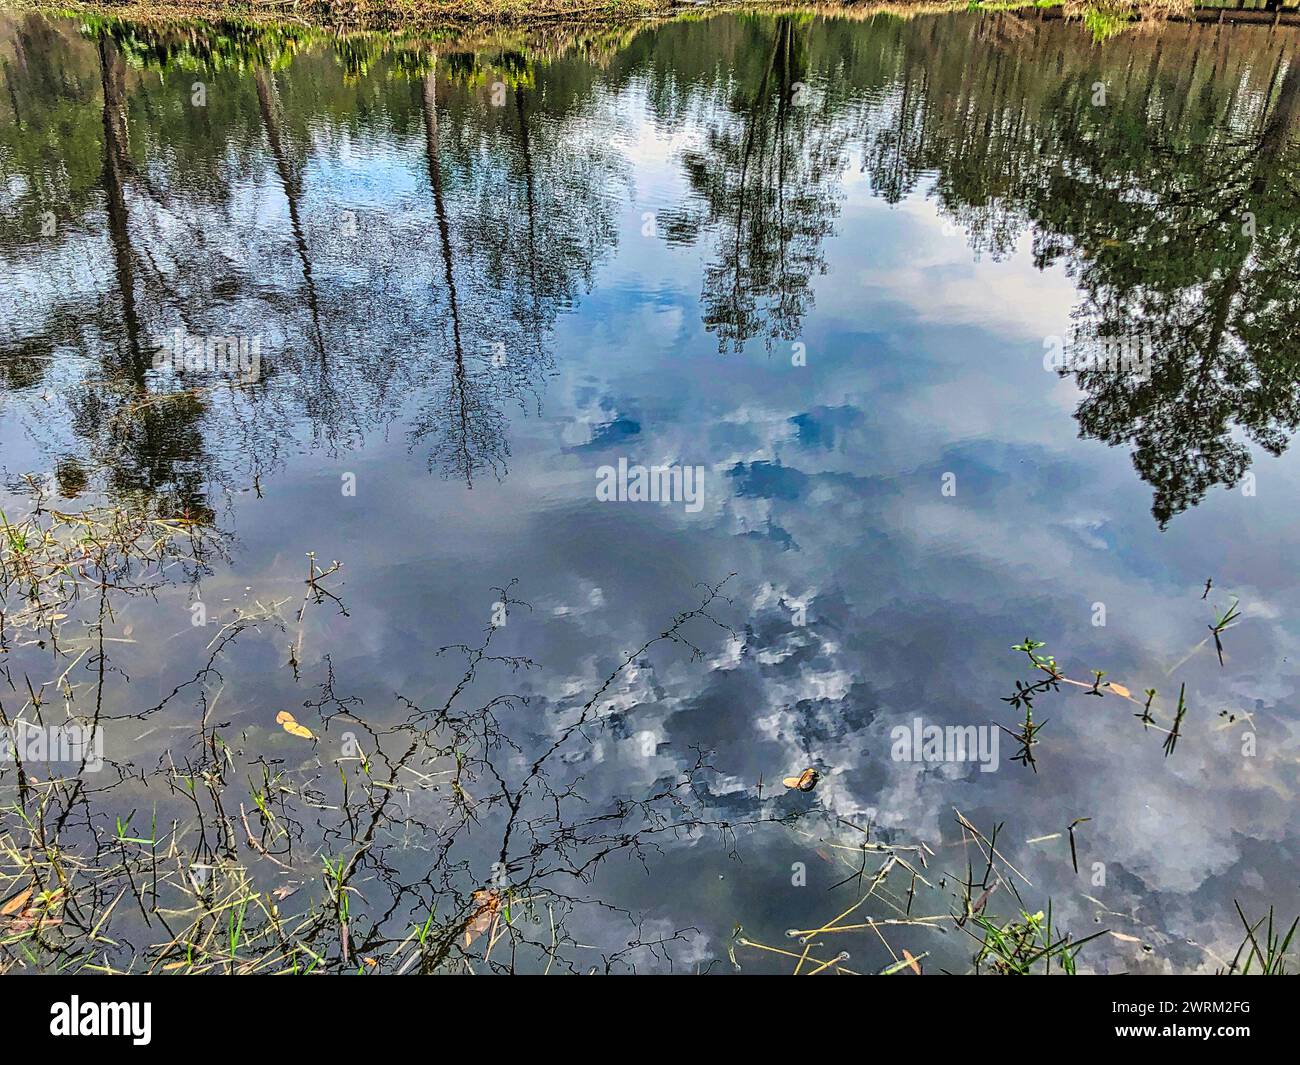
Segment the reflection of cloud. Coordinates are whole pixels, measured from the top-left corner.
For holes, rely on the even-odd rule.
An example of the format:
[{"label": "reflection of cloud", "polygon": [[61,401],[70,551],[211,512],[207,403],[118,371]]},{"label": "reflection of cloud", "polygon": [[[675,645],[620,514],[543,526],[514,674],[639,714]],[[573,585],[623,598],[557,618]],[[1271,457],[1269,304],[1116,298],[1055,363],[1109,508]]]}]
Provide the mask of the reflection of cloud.
[{"label": "reflection of cloud", "polygon": [[828,450],[833,450],[845,431],[862,425],[863,417],[862,412],[850,406],[829,408],[819,408],[795,415],[788,420],[796,427],[798,443],[806,447],[818,447]]},{"label": "reflection of cloud", "polygon": [[[1224,948],[1236,931],[1209,914],[1230,913],[1236,868],[1253,868],[1275,895],[1285,880],[1284,862],[1251,852],[1250,839],[1285,839],[1293,834],[1288,805],[1271,797],[1294,792],[1294,771],[1280,745],[1252,765],[1218,745],[1207,708],[1190,744],[1165,761],[1156,734],[1144,734],[1123,705],[1065,693],[1051,703],[1039,777],[1008,762],[989,776],[888,761],[888,728],[918,712],[945,723],[1009,722],[1001,700],[1019,669],[1009,646],[1031,630],[1076,673],[1103,667],[1135,689],[1149,682],[1167,693],[1172,680],[1163,674],[1197,639],[1198,533],[1154,534],[1125,463],[1078,444],[1056,404],[1041,403],[1060,383],[1039,369],[1024,388],[955,353],[946,359],[947,391],[933,391],[934,362],[918,363],[901,404],[876,394],[833,335],[820,344],[827,358],[815,377],[777,376],[766,366],[716,381],[706,358],[696,368],[628,359],[603,371],[612,393],[628,394],[647,371],[664,373],[657,394],[678,400],[642,426],[646,446],[716,456],[719,424],[732,425],[724,513],[738,520],[700,526],[672,542],[673,572],[702,576],[736,568],[740,589],[775,585],[790,600],[815,581],[807,628],[792,628],[788,606],[772,593],[737,600],[744,638],[704,674],[679,666],[659,697],[624,706],[630,729],[650,727],[678,759],[692,743],[708,747],[728,780],[769,781],[806,763],[827,768],[815,805],[854,818],[871,809],[895,838],[941,842],[952,834],[952,806],[988,821],[1007,821],[1006,837],[1043,901],[1049,896],[1081,935],[1093,930],[1096,908],[1080,895],[1084,890],[1172,936],[1155,953],[1192,968],[1206,957],[1179,940],[1192,937]],[[1090,815],[1085,859],[1105,861],[1110,877],[1106,892],[1072,880],[1060,854],[1022,842]],[[601,533],[626,558],[657,558],[663,518],[629,519]],[[662,596],[626,584],[605,590],[620,613],[588,620],[631,634],[634,612],[645,626]],[[1213,707],[1226,682],[1204,652],[1179,671],[1201,707]],[[1261,673],[1295,641],[1264,618],[1241,665]],[[958,499],[941,499],[937,475],[946,469],[959,472]],[[1090,605],[1100,599],[1111,608],[1108,629],[1091,627]],[[762,534],[776,528],[800,545],[795,557]],[[753,793],[731,793],[727,809],[754,807]],[[1271,538],[1268,522],[1242,529],[1246,537]],[[1103,966],[1118,941],[1090,952]],[[1009,407],[1028,416],[1011,423],[997,414]],[[927,329],[912,323],[924,342],[942,352]],[[970,410],[990,410],[972,433]],[[1293,685],[1282,683],[1278,699],[1294,699]],[[1123,964],[1156,964],[1140,953]],[[929,404],[934,393],[962,398]]]},{"label": "reflection of cloud", "polygon": [[623,415],[619,415],[611,420],[593,425],[590,429],[590,438],[587,442],[568,449],[574,452],[595,451],[624,444],[639,434],[641,430],[641,424],[633,418]]},{"label": "reflection of cloud", "polygon": [[[1062,269],[1043,270],[1025,269],[1033,235],[1027,231],[1017,242],[1015,256],[1003,262],[973,261],[963,238],[943,236],[943,224],[933,204],[923,199],[910,199],[897,209],[906,217],[899,222],[906,235],[883,249],[877,262],[854,270],[854,283],[828,286],[826,310],[853,318],[853,306],[861,307],[864,289],[872,300],[887,300],[909,308],[919,321],[949,327],[960,324],[995,331],[1012,345],[1027,343],[1040,354],[1043,336],[1068,334],[1071,311],[1078,299],[1076,289]],[[875,202],[853,220],[860,225],[885,208]]]}]

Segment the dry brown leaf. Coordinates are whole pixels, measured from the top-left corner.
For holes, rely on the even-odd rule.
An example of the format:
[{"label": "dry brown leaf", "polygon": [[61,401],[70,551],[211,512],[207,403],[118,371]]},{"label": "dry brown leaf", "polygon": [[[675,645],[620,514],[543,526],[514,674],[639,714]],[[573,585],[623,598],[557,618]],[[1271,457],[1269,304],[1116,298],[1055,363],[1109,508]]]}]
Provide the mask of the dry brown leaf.
[{"label": "dry brown leaf", "polygon": [[796,789],[807,792],[813,790],[820,778],[819,773],[813,768],[806,768],[799,776],[782,778],[784,786],[791,789]]},{"label": "dry brown leaf", "polygon": [[1126,942],[1141,943],[1141,938],[1113,931],[1110,931],[1110,935],[1119,940]]},{"label": "dry brown leaf", "polygon": [[475,891],[473,897],[477,907],[474,914],[465,931],[465,946],[467,947],[479,936],[489,928],[503,904],[503,898],[495,892],[490,891]]},{"label": "dry brown leaf", "polygon": [[314,739],[314,736],[310,730],[298,723],[291,713],[282,710],[276,715],[276,720],[286,732],[297,737],[307,739]]},{"label": "dry brown leaf", "polygon": [[916,975],[922,975],[920,966],[916,958],[908,952],[905,948],[902,953],[909,966]]},{"label": "dry brown leaf", "polygon": [[1122,685],[1112,682],[1107,685],[1111,690],[1122,697],[1127,698],[1131,697],[1131,693],[1129,689]]},{"label": "dry brown leaf", "polygon": [[32,894],[32,889],[28,888],[11,899],[0,908],[0,916],[9,916],[23,909]]}]

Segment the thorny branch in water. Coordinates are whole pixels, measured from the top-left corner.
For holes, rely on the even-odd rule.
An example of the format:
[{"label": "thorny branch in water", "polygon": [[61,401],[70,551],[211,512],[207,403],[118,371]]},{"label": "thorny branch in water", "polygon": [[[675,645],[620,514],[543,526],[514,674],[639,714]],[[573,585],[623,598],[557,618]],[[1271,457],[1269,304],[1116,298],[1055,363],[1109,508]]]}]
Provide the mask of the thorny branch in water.
[{"label": "thorny branch in water", "polygon": [[[539,754],[525,756],[518,728],[527,697],[511,693],[476,695],[496,671],[511,675],[537,667],[526,658],[495,653],[491,625],[477,642],[442,648],[438,655],[462,660],[446,697],[432,707],[398,696],[394,713],[370,714],[359,698],[340,694],[333,659],[322,655],[317,695],[302,702],[313,754],[304,759],[276,756],[274,743],[254,727],[236,728],[221,716],[227,660],[245,634],[297,627],[287,666],[300,678],[303,617],[309,606],[330,603],[347,616],[341,597],[321,583],[339,568],[311,563],[302,604],[289,621],[281,613],[288,599],[239,609],[216,627],[202,666],[155,704],[133,714],[107,714],[131,680],[112,665],[105,648],[123,635],[118,612],[125,597],[157,594],[175,569],[205,572],[222,538],[203,523],[109,508],[72,515],[46,511],[38,495],[30,516],[4,520],[0,587],[3,627],[1,725],[41,724],[55,695],[67,721],[116,730],[110,746],[138,753],[122,726],[159,717],[169,738],[152,769],[105,757],[101,775],[82,764],[66,776],[35,776],[21,760],[0,765],[0,970],[217,973],[379,971],[616,971],[672,962],[671,946],[692,930],[653,928],[590,892],[599,869],[618,855],[643,864],[669,844],[714,835],[731,851],[736,830],[767,818],[735,823],[710,815],[697,785],[714,772],[705,753],[640,796],[584,795],[579,765],[616,683],[659,644],[676,644],[701,657],[699,626],[730,631],[714,614],[726,582],[702,587],[699,602],[628,654],[581,705],[544,708],[557,721]],[[629,925],[618,951],[581,946],[579,931],[611,917]],[[495,592],[506,606],[523,606],[511,584]],[[41,662],[55,675],[37,685],[27,678]],[[177,727],[185,699],[193,702],[192,724]]]}]

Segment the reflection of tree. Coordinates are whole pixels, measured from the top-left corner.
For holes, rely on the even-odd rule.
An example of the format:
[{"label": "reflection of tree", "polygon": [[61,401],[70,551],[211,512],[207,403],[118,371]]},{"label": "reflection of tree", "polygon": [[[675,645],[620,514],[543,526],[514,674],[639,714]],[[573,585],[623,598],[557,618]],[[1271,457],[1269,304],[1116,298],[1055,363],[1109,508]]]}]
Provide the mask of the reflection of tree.
[{"label": "reflection of tree", "polygon": [[[80,433],[110,450],[100,458],[107,472],[109,491],[116,496],[139,495],[168,502],[170,511],[200,516],[207,512],[202,469],[203,442],[199,427],[203,407],[191,394],[163,401],[149,393],[147,375],[152,359],[152,346],[144,335],[137,299],[138,258],[132,241],[127,188],[136,176],[130,157],[124,62],[114,40],[104,35],[98,42],[103,92],[104,161],[103,178],[107,220],[124,342],[109,389],[89,393],[77,408],[75,424]],[[170,296],[166,285],[154,273],[155,288]],[[143,196],[157,200],[151,189]]]},{"label": "reflection of tree", "polygon": [[428,173],[433,197],[451,337],[450,366],[442,398],[435,413],[426,409],[414,430],[418,439],[437,434],[430,460],[461,479],[472,489],[474,475],[485,468],[499,474],[509,450],[504,438],[504,418],[493,400],[493,383],[476,356],[473,367],[467,364],[447,208],[444,193],[441,156],[439,145],[436,70],[430,70],[423,79],[422,100]]},{"label": "reflection of tree", "polygon": [[[207,511],[208,486],[215,468],[204,429],[209,405],[200,390],[161,391],[151,371],[156,342],[177,321],[189,328],[198,303],[180,267],[189,267],[199,279],[221,275],[206,257],[191,204],[184,204],[157,172],[136,161],[126,61],[115,37],[105,33],[90,47],[50,34],[42,44],[56,56],[72,50],[64,65],[82,70],[81,48],[90,54],[99,104],[76,91],[77,109],[95,115],[95,197],[59,192],[49,174],[85,169],[89,153],[73,148],[65,166],[50,167],[50,160],[20,159],[15,162],[49,186],[55,226],[38,240],[13,252],[15,276],[24,278],[20,301],[6,301],[8,333],[0,359],[7,365],[39,365],[41,374],[20,384],[29,388],[41,381],[47,392],[39,431],[59,456],[58,469],[83,471],[72,479],[59,474],[60,483],[85,485],[86,469],[102,473],[102,486],[112,497],[153,499],[163,512],[201,516]],[[8,71],[10,97],[39,125],[68,105],[51,85],[24,83],[19,72]],[[49,418],[49,404],[60,400],[67,408],[66,419]],[[68,216],[69,209],[83,209],[85,216]]]},{"label": "reflection of tree", "polygon": [[[1300,328],[1300,305],[1295,298],[1300,244],[1300,193],[1294,183],[1300,161],[1291,147],[1300,101],[1300,63],[1292,61],[1256,135],[1197,156],[1194,190],[1213,189],[1212,196],[1179,194],[1190,185],[1184,174],[1175,174],[1154,202],[1106,218],[1120,224],[1088,234],[1104,249],[1083,264],[1078,275],[1085,298],[1076,312],[1076,344],[1088,367],[1075,375],[1087,395],[1076,411],[1082,435],[1132,447],[1135,468],[1154,489],[1153,513],[1161,524],[1199,501],[1212,485],[1235,485],[1250,464],[1249,448],[1232,437],[1235,429],[1272,454],[1281,454],[1300,422],[1300,359],[1290,347]],[[1149,346],[1149,381],[1089,364],[1088,357],[1131,346],[1137,341]],[[1253,220],[1255,236],[1242,232]]]},{"label": "reflection of tree", "polygon": [[[412,439],[430,447],[430,464],[470,485],[484,471],[500,477],[509,454],[503,405],[536,399],[538,383],[552,370],[548,335],[558,314],[589,284],[596,260],[616,237],[609,186],[618,179],[621,165],[609,147],[545,110],[534,110],[534,100],[546,97],[517,77],[506,106],[491,107],[483,118],[483,99],[454,74],[441,84],[434,69],[424,75],[420,94],[425,162],[434,214],[434,302],[445,307],[438,330],[427,342],[437,353],[430,393],[412,428]],[[592,141],[578,149],[579,137]]]},{"label": "reflection of tree", "polygon": [[[46,20],[30,15],[20,42],[34,61],[4,68],[5,87],[24,130],[0,126],[0,167],[18,188],[43,190],[3,221],[6,269],[23,278],[29,291],[1,293],[5,317],[0,383],[29,392],[42,385],[70,409],[69,417],[28,420],[47,452],[104,474],[109,489],[174,497],[178,509],[197,508],[214,483],[231,489],[275,464],[296,424],[333,450],[394,418],[409,398],[418,409],[412,437],[430,445],[430,464],[470,484],[482,471],[504,472],[507,403],[531,400],[551,367],[550,332],[558,314],[577,299],[616,233],[612,188],[623,164],[612,148],[589,134],[595,72],[582,62],[540,68],[524,55],[499,56],[501,69],[467,56],[435,86],[429,52],[401,41],[358,49],[324,37],[308,51],[299,40],[254,33],[214,38],[103,21],[89,23],[90,40],[40,32]],[[263,342],[263,380],[254,386],[157,375],[151,366],[157,340],[178,327],[193,335],[257,335]],[[357,202],[329,148],[344,137],[411,143],[431,188],[427,210],[384,188],[375,203]],[[102,167],[83,175],[85,152],[64,162],[25,147],[70,126],[90,129]],[[507,108],[487,105],[484,82],[505,77],[513,92]],[[36,241],[46,203],[60,207],[58,232]],[[190,77],[208,85],[208,107],[189,105]],[[284,227],[266,223],[277,201],[288,211]],[[56,272],[84,260],[83,275],[67,281]],[[567,153],[585,138],[592,148],[576,161]],[[92,75],[104,105],[81,88]],[[81,73],[62,89],[58,69]],[[412,77],[423,79],[424,94],[408,92]]]},{"label": "reflection of tree", "polygon": [[[1300,322],[1297,301],[1297,156],[1292,142],[1300,106],[1300,69],[1288,40],[1245,28],[1233,32],[1231,52],[1210,28],[1169,26],[1154,38],[1125,38],[1095,51],[1051,39],[1069,29],[1003,15],[981,19],[970,34],[961,20],[942,21],[928,34],[904,34],[891,56],[865,52],[845,76],[864,90],[880,84],[879,100],[857,115],[865,168],[877,193],[892,203],[923,189],[963,228],[973,249],[1007,256],[1030,230],[1037,265],[1063,264],[1080,289],[1070,347],[1076,381],[1086,394],[1076,413],[1082,435],[1132,448],[1135,468],[1154,490],[1153,513],[1161,524],[1200,500],[1213,484],[1235,485],[1250,464],[1249,441],[1278,455],[1300,423],[1300,361],[1287,350]],[[1097,82],[1109,88],[1104,106],[1091,101]],[[1253,240],[1242,229],[1253,218]]]},{"label": "reflection of tree", "polygon": [[314,426],[322,426],[332,441],[337,439],[337,433],[344,420],[344,413],[331,366],[321,322],[321,304],[302,219],[301,203],[303,194],[302,173],[289,159],[281,129],[278,98],[273,74],[260,66],[253,74],[260,112],[279,181],[287,203],[292,237],[300,268],[310,323],[307,333],[315,358],[315,367],[304,362],[304,369],[314,369],[304,384],[304,406]]},{"label": "reflection of tree", "polygon": [[[1297,327],[1294,129],[1300,109],[1300,66],[1286,63],[1283,36],[1234,28],[1230,51],[1211,28],[1169,26],[1158,38],[1123,37],[1098,50],[1080,46],[1073,27],[1003,14],[876,25],[760,18],[677,24],[637,37],[603,70],[577,58],[541,63],[519,52],[441,58],[423,46],[178,36],[99,23],[88,43],[26,17],[3,69],[9,108],[0,118],[0,174],[17,193],[0,221],[6,272],[21,282],[0,294],[0,379],[9,390],[52,389],[69,408],[76,445],[50,440],[49,452],[115,470],[115,489],[173,495],[182,507],[200,503],[205,483],[247,480],[234,461],[269,464],[296,422],[332,448],[352,443],[413,401],[412,438],[445,475],[465,480],[505,470],[508,408],[533,403],[550,368],[553,324],[590,283],[594,266],[612,244],[625,163],[612,144],[617,112],[594,84],[636,87],[661,125],[703,130],[682,158],[691,195],[660,220],[670,242],[707,245],[702,314],[723,351],[799,337],[833,226],[850,141],[875,194],[892,203],[928,194],[979,251],[1009,255],[1029,232],[1037,265],[1063,264],[1080,287],[1071,354],[1082,358],[1141,345],[1151,354],[1150,380],[1092,369],[1079,372],[1081,432],[1132,450],[1163,522],[1245,471],[1252,443],[1278,454],[1298,425],[1297,368],[1286,347]],[[257,388],[162,391],[148,364],[156,338],[178,324],[192,331],[265,333],[270,374]],[[361,206],[330,144],[371,139],[402,147],[422,179],[416,191],[369,188]],[[175,68],[198,74],[214,88],[208,109],[191,107],[157,77]],[[56,237],[34,239],[47,205],[60,215]],[[340,216],[363,206],[362,232],[349,237]],[[287,204],[287,224],[267,226],[266,202]],[[58,418],[29,419],[32,434],[53,437]],[[1107,107],[1088,106],[1092,84],[1111,87]],[[1241,233],[1248,212],[1258,236]]]},{"label": "reflection of tree", "polygon": [[811,278],[825,269],[821,243],[833,230],[847,131],[810,99],[813,90],[803,83],[806,63],[801,35],[793,17],[774,20],[765,62],[756,70],[737,71],[743,80],[731,103],[732,119],[709,127],[705,147],[685,152],[684,165],[696,201],[665,216],[664,225],[670,242],[693,244],[706,229],[717,232],[716,258],[707,266],[702,296],[705,326],[718,335],[720,351],[740,351],[749,339],[764,335],[769,346],[777,339],[795,340],[812,301]]},{"label": "reflection of tree", "polygon": [[120,53],[111,38],[103,37],[99,42],[103,97],[104,155],[104,184],[109,234],[112,245],[117,287],[120,295],[127,347],[126,360],[129,375],[137,383],[143,383],[145,367],[141,348],[140,325],[135,302],[134,258],[131,245],[126,197],[126,176],[130,166],[128,150],[129,130],[126,109],[125,72]]}]

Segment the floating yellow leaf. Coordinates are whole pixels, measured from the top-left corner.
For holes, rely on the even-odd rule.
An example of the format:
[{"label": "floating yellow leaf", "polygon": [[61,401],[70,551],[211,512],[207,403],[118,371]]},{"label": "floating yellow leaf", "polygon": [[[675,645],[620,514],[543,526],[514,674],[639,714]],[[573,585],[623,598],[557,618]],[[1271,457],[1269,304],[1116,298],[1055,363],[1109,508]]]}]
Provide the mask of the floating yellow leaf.
[{"label": "floating yellow leaf", "polygon": [[503,904],[503,897],[493,891],[474,891],[473,898],[477,907],[465,931],[465,946],[467,947],[479,936],[489,928]]},{"label": "floating yellow leaf", "polygon": [[787,777],[782,780],[785,787],[807,792],[813,790],[820,778],[819,772],[812,768],[807,768],[797,777]]},{"label": "floating yellow leaf", "polygon": [[281,711],[276,715],[276,720],[286,732],[297,737],[311,740],[315,738],[311,731],[297,722],[293,715],[286,711]]},{"label": "floating yellow leaf", "polygon": [[1111,690],[1122,697],[1127,698],[1131,697],[1131,691],[1124,686],[1113,682],[1109,682],[1108,686]]}]

